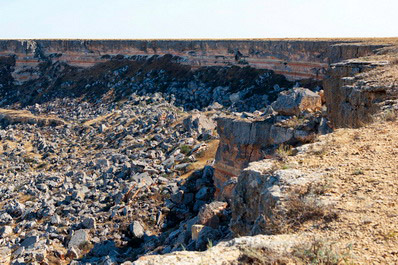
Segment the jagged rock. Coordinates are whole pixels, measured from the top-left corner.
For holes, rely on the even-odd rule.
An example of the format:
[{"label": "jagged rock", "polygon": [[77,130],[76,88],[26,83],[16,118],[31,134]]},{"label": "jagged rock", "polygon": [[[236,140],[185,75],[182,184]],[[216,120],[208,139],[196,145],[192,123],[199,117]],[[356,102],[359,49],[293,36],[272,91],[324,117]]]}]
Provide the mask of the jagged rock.
[{"label": "jagged rock", "polygon": [[217,229],[214,229],[208,226],[206,226],[201,229],[195,242],[195,248],[198,250],[204,250],[208,247],[212,245],[215,241],[219,239],[222,235]]},{"label": "jagged rock", "polygon": [[283,115],[299,115],[303,111],[308,111],[312,112],[320,110],[322,106],[321,97],[317,94],[308,89],[304,88],[294,88],[291,90],[281,92],[276,101],[271,105],[274,110],[279,113]]},{"label": "jagged rock", "polygon": [[70,247],[67,252],[66,255],[67,258],[72,259],[76,259],[80,256],[80,252],[78,248],[76,247]]},{"label": "jagged rock", "polygon": [[200,134],[205,132],[208,131],[212,132],[216,127],[216,124],[213,119],[212,119],[208,117],[204,114],[194,114],[185,119],[184,118],[183,124],[184,128],[188,131],[195,131]]},{"label": "jagged rock", "polygon": [[81,246],[90,242],[90,236],[88,231],[83,229],[75,231],[74,232],[68,244],[68,248],[70,249],[70,248],[74,247],[79,249]]},{"label": "jagged rock", "polygon": [[143,227],[139,221],[134,221],[131,225],[130,223],[129,229],[131,234],[134,239],[141,239],[144,235],[145,232]]},{"label": "jagged rock", "polygon": [[56,214],[52,216],[50,222],[52,223],[50,224],[57,225],[61,223],[61,217],[60,219],[59,215]]},{"label": "jagged rock", "polygon": [[237,235],[253,235],[269,233],[265,221],[267,216],[271,217],[277,204],[279,204],[288,195],[286,192],[289,187],[293,185],[298,187],[308,185],[308,183],[316,183],[319,179],[319,175],[313,174],[305,174],[298,170],[293,169],[279,170],[275,170],[275,161],[271,160],[264,160],[251,163],[248,168],[244,169],[240,175],[231,200],[232,219],[230,225],[231,230]]},{"label": "jagged rock", "polygon": [[0,228],[0,238],[3,238],[9,236],[11,234],[12,234],[13,231],[11,227],[9,226],[4,226]]},{"label": "jagged rock", "polygon": [[34,248],[34,247],[37,243],[39,241],[39,237],[37,236],[30,236],[26,238],[22,241],[21,246],[22,247],[26,248],[24,249]]},{"label": "jagged rock", "polygon": [[218,228],[219,222],[219,218],[223,211],[227,208],[228,204],[225,202],[215,201],[202,207],[198,215],[200,224],[212,227],[213,228]]},{"label": "jagged rock", "polygon": [[95,218],[91,217],[88,217],[83,220],[82,225],[84,228],[91,229],[95,229],[96,227],[96,222]]},{"label": "jagged rock", "polygon": [[195,224],[191,226],[191,233],[192,231],[191,236],[192,240],[194,240],[194,241],[198,239],[200,231],[205,227],[204,225],[196,224]]}]

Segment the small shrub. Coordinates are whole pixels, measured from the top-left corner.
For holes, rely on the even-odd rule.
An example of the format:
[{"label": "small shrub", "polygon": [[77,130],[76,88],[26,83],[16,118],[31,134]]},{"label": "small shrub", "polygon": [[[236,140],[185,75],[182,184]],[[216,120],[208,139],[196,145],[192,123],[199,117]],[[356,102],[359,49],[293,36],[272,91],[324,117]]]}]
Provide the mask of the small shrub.
[{"label": "small shrub", "polygon": [[398,58],[392,58],[394,59],[390,60],[390,64],[395,65],[397,65],[398,63]]},{"label": "small shrub", "polygon": [[293,150],[292,146],[286,144],[282,144],[275,150],[275,154],[282,160],[286,160],[288,156],[294,155],[293,154]]},{"label": "small shrub", "polygon": [[396,110],[391,109],[386,111],[382,114],[382,119],[385,121],[394,121],[396,120],[398,115]]},{"label": "small shrub", "polygon": [[355,170],[352,174],[353,175],[364,175],[364,172],[360,169]]},{"label": "small shrub", "polygon": [[348,263],[351,258],[351,246],[349,246],[343,251],[339,251],[334,248],[333,244],[329,243],[319,240],[315,240],[307,246],[297,248],[293,251],[293,255],[298,259],[305,264],[313,264],[332,265],[336,265],[346,263]]},{"label": "small shrub", "polygon": [[239,258],[238,259],[239,264],[265,265],[266,264],[272,265],[281,264],[290,264],[289,261],[288,256],[290,255],[286,255],[286,257],[282,257],[277,255],[273,252],[267,249],[263,248],[250,248],[246,246],[244,247],[240,247],[240,251],[241,253]]},{"label": "small shrub", "polygon": [[277,234],[288,233],[298,228],[303,224],[309,221],[321,220],[325,222],[330,222],[338,217],[337,213],[333,211],[332,207],[322,204],[318,197],[321,194],[327,192],[323,189],[327,186],[320,185],[318,186],[312,185],[308,185],[310,186],[293,189],[287,195],[282,207],[277,207],[270,213],[264,216],[264,229],[270,234]]},{"label": "small shrub", "polygon": [[303,117],[294,116],[288,120],[284,121],[284,125],[285,125],[289,127],[295,128],[304,125],[307,121],[307,119]]},{"label": "small shrub", "polygon": [[192,148],[188,145],[182,145],[179,147],[182,154],[183,153],[185,155],[187,155],[191,152]]},{"label": "small shrub", "polygon": [[213,247],[213,243],[212,240],[208,239],[207,248],[208,249],[212,248]]}]

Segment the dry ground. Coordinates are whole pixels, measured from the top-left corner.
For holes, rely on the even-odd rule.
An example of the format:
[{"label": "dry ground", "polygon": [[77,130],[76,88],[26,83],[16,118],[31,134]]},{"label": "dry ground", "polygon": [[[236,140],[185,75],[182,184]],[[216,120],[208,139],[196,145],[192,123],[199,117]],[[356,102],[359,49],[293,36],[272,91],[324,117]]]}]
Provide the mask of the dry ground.
[{"label": "dry ground", "polygon": [[340,249],[351,245],[351,253],[354,264],[398,264],[398,121],[392,122],[378,122],[359,129],[338,129],[332,134],[321,137],[321,146],[308,154],[289,157],[287,163],[299,169],[326,172],[325,176],[327,196],[335,205],[339,218],[326,225],[320,226],[314,223],[305,225],[302,229],[330,242],[335,242]]}]

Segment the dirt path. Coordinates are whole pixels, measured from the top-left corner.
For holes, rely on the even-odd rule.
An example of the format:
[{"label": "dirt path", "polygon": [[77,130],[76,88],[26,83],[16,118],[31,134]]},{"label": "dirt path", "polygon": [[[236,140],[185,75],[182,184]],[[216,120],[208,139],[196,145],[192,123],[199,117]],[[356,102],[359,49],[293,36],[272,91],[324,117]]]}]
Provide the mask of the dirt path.
[{"label": "dirt path", "polygon": [[342,248],[351,245],[351,254],[356,263],[365,264],[398,264],[398,122],[385,122],[371,125],[360,129],[339,129],[332,134],[322,138],[323,146],[320,150],[309,155],[290,157],[288,163],[296,163],[295,167],[305,170],[311,169],[315,171],[326,172],[327,194],[331,201],[336,201],[336,208],[339,218],[325,226],[318,227],[308,223],[303,229],[332,242]]}]

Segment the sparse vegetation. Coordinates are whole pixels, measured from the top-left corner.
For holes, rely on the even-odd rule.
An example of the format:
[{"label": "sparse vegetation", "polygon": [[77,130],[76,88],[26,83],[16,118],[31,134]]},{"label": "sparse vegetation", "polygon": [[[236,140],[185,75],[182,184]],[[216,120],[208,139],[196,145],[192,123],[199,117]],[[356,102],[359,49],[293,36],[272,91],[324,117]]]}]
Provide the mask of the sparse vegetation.
[{"label": "sparse vegetation", "polygon": [[279,159],[284,160],[286,160],[287,157],[293,155],[293,150],[292,146],[285,144],[281,144],[275,151],[275,153]]},{"label": "sparse vegetation", "polygon": [[390,109],[386,111],[382,114],[382,120],[387,121],[394,121],[396,120],[398,115],[398,111],[393,109]]},{"label": "sparse vegetation", "polygon": [[315,240],[309,244],[302,247],[299,247],[294,250],[293,255],[300,263],[308,264],[331,265],[345,264],[349,264],[351,259],[351,246],[349,245],[344,251],[340,251],[335,248],[334,244],[330,243],[320,240]]},{"label": "sparse vegetation", "polygon": [[286,126],[290,127],[295,128],[299,126],[303,125],[308,121],[307,119],[303,117],[293,116],[293,117],[283,122],[285,126]]},{"label": "sparse vegetation", "polygon": [[192,147],[188,145],[182,145],[179,147],[182,154],[187,155],[192,151]]},{"label": "sparse vegetation", "polygon": [[207,245],[207,249],[214,247],[213,246],[213,241],[209,239],[206,241],[208,241]]},{"label": "sparse vegetation", "polygon": [[266,229],[271,234],[279,234],[292,232],[293,230],[297,229],[302,225],[308,221],[312,221],[321,220],[325,222],[328,222],[337,218],[337,214],[330,205],[327,206],[320,201],[319,195],[325,193],[324,188],[327,186],[319,185],[309,185],[304,187],[297,187],[291,190],[290,190],[283,203],[283,207],[276,207],[271,214],[264,216]]},{"label": "sparse vegetation", "polygon": [[286,257],[282,257],[264,248],[258,248],[240,247],[241,255],[238,260],[238,264],[267,265],[272,265],[289,264],[289,255],[286,254]]},{"label": "sparse vegetation", "polygon": [[363,170],[359,169],[357,169],[351,174],[354,175],[364,175],[364,174]]}]

